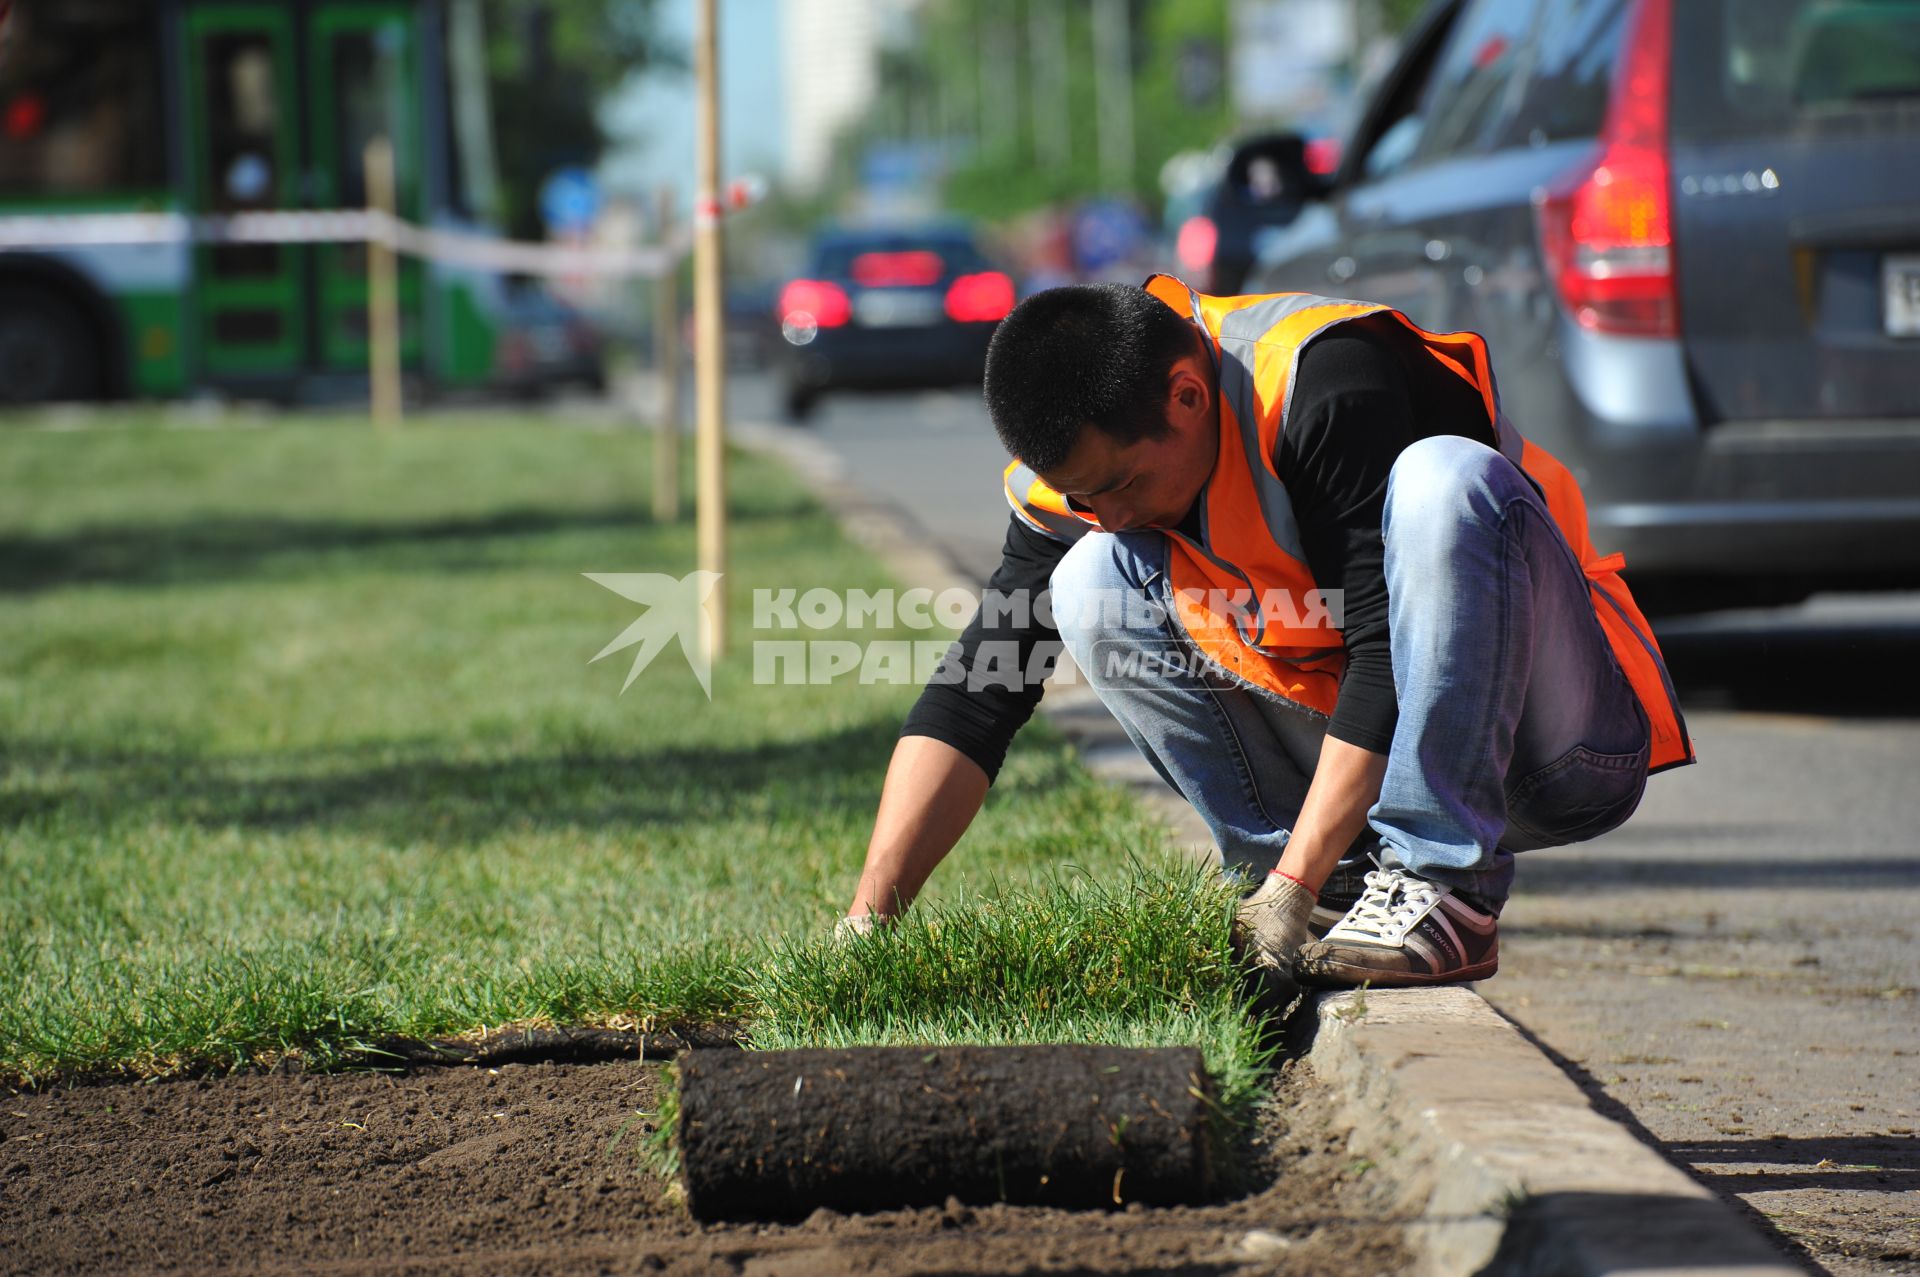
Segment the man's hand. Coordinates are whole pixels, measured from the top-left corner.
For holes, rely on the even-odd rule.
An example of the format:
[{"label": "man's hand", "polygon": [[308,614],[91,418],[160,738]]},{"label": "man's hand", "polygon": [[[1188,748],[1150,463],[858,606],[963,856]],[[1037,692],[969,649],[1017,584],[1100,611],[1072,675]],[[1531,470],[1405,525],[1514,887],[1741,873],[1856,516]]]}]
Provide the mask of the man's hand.
[{"label": "man's hand", "polygon": [[1307,925],[1317,897],[1305,885],[1282,872],[1270,873],[1265,883],[1238,907],[1236,928],[1260,967],[1290,975],[1296,953],[1311,939]]}]

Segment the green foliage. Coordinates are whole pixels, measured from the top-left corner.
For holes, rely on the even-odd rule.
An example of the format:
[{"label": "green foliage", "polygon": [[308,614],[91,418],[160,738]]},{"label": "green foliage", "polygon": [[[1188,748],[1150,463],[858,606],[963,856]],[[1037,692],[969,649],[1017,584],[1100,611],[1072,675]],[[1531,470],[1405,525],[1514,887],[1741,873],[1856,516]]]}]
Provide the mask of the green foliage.
[{"label": "green foliage", "polygon": [[[1119,190],[1108,189],[1100,170],[1094,33],[1091,5],[1065,4],[1067,162],[1050,160],[1035,136],[1035,111],[1057,111],[1054,91],[1036,82],[1046,63],[1036,64],[1030,0],[930,0],[915,14],[915,41],[882,60],[880,94],[868,116],[842,140],[842,177],[850,177],[859,151],[872,141],[914,138],[945,142],[957,161],[945,188],[945,203],[958,212],[994,219],[1096,194],[1133,194],[1153,204],[1159,199],[1158,172],[1165,160],[1182,150],[1208,146],[1231,131],[1233,122],[1226,90],[1224,55],[1228,27],[1227,0],[1130,0],[1135,150],[1134,172]],[[1181,82],[1180,62],[1196,46],[1220,53],[1222,74],[1213,94],[1196,101]],[[1004,113],[989,100],[997,93],[1008,98]]]},{"label": "green foliage", "polygon": [[592,165],[608,143],[598,117],[599,104],[628,76],[646,69],[673,67],[683,61],[677,51],[662,47],[657,33],[656,0],[482,0],[495,137],[506,219],[513,233],[534,237],[542,235],[536,204],[539,185],[553,169],[564,164]]},{"label": "green foliage", "polygon": [[1399,32],[1409,27],[1422,11],[1429,7],[1431,0],[1377,0],[1380,6],[1384,29],[1390,32]]},{"label": "green foliage", "polygon": [[[1231,57],[1227,0],[1162,0],[1145,6],[1137,23],[1138,70],[1135,93],[1135,113],[1139,160],[1135,188],[1156,204],[1160,193],[1158,177],[1162,164],[1179,152],[1206,148],[1233,134],[1237,125],[1230,104],[1228,67]],[[1210,103],[1190,100],[1181,78],[1181,59],[1188,48],[1202,45],[1220,52],[1218,91]]]}]

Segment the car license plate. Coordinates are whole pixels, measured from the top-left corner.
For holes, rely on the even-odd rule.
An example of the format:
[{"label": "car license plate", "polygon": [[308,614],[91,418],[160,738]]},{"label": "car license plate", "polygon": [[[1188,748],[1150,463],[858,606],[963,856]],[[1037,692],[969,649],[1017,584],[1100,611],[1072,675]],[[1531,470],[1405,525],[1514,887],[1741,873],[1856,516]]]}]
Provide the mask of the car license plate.
[{"label": "car license plate", "polygon": [[1886,334],[1897,337],[1920,337],[1920,254],[1887,255],[1883,260],[1882,278],[1885,303],[1884,319]]},{"label": "car license plate", "polygon": [[854,300],[855,317],[860,324],[871,327],[909,327],[930,325],[938,321],[944,311],[941,293],[927,290],[893,289],[874,289],[860,292]]}]

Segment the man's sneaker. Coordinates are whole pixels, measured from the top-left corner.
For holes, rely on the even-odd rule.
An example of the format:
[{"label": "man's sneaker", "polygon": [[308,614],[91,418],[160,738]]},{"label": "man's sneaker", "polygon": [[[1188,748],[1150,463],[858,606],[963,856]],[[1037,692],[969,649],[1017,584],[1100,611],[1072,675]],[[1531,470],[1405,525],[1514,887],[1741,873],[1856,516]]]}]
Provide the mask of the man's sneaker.
[{"label": "man's sneaker", "polygon": [[1303,984],[1388,987],[1472,981],[1492,976],[1499,966],[1496,916],[1448,888],[1390,867],[1366,873],[1365,890],[1345,916],[1318,941],[1304,946],[1296,963],[1296,975]]}]

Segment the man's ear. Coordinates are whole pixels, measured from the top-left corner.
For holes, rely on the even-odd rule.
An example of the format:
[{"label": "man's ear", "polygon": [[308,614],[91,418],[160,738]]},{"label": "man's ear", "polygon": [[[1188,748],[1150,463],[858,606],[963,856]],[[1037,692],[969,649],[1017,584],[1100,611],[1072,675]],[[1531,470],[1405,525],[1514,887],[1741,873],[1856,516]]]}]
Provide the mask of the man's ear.
[{"label": "man's ear", "polygon": [[1168,407],[1170,416],[1176,413],[1191,420],[1205,418],[1211,407],[1212,390],[1207,380],[1199,375],[1190,361],[1185,359],[1175,362],[1170,378]]}]

